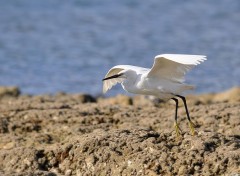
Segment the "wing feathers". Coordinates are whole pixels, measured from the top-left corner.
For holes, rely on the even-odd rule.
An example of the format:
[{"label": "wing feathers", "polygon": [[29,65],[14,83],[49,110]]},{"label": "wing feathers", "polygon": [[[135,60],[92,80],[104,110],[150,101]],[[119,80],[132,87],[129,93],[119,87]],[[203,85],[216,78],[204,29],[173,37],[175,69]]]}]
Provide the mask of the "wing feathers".
[{"label": "wing feathers", "polygon": [[181,64],[188,65],[197,65],[206,60],[206,56],[202,55],[193,55],[177,54],[164,54],[160,55],[157,55],[155,58],[155,60],[160,58],[164,58]]},{"label": "wing feathers", "polygon": [[202,55],[193,55],[173,54],[163,54],[161,55],[157,55],[155,58],[154,63],[149,73],[148,72],[148,77],[155,77],[160,78],[171,79],[172,81],[183,82],[184,82],[184,77],[187,72],[197,65],[206,60],[206,56]]}]

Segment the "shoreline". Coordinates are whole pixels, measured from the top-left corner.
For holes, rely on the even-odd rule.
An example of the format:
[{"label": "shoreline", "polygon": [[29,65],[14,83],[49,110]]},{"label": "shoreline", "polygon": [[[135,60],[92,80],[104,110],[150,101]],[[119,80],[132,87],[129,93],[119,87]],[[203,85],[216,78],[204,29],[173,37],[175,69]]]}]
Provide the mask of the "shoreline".
[{"label": "shoreline", "polygon": [[[66,95],[74,95],[78,94],[85,95],[89,95],[97,99],[98,98],[113,98],[119,95],[121,95],[131,97],[140,96],[140,95],[128,93],[124,91],[118,94],[111,95],[107,94],[100,93],[94,94],[90,94],[86,92],[73,92],[57,91],[53,93],[48,93],[48,92],[36,94],[26,93],[22,92],[21,87],[16,86],[12,85],[13,86],[8,86],[0,85],[0,98],[1,98],[6,95],[17,97],[15,96],[32,96],[30,97],[37,96],[47,96]],[[232,89],[236,89],[236,90],[240,88],[240,86],[234,86],[227,89],[221,90],[223,91],[211,92],[196,92],[193,90],[186,91],[183,95],[186,96],[193,95],[193,96],[212,95],[226,92],[232,90]]]},{"label": "shoreline", "polygon": [[153,101],[142,96],[129,97],[122,95],[106,98],[97,98],[84,94],[70,94],[60,93],[53,95],[42,95],[32,96],[22,95],[15,88],[3,95],[0,87],[0,173],[4,175],[79,175],[92,175],[96,174],[103,175],[185,175],[225,175],[239,174],[240,148],[240,88],[236,87],[220,93],[196,95],[187,95],[187,102],[191,117],[196,125],[196,136],[191,136],[187,122],[184,107],[180,103],[179,114],[179,123],[182,130],[182,137],[177,138],[174,129],[174,103],[170,101],[166,102]]}]

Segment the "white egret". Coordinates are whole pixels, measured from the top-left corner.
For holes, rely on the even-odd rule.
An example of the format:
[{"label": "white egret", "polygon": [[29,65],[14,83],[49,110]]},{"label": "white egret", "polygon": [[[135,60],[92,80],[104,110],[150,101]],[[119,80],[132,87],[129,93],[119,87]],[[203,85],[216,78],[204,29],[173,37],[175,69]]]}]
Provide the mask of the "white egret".
[{"label": "white egret", "polygon": [[184,81],[184,77],[187,72],[197,65],[206,60],[206,56],[202,55],[194,55],[172,54],[164,54],[160,55],[157,55],[154,60],[154,63],[151,69],[129,65],[118,65],[111,68],[108,72],[103,80],[103,92],[105,93],[115,85],[120,82],[125,91],[136,94],[151,95],[155,96],[158,98],[165,100],[171,99],[175,101],[176,105],[175,114],[175,129],[178,136],[179,134],[179,125],[177,121],[178,113],[178,101],[177,97],[183,101],[187,116],[187,117],[192,134],[194,135],[194,124],[191,120],[189,114],[185,97],[181,95],[185,90],[189,90],[194,88],[194,86],[185,84]]}]

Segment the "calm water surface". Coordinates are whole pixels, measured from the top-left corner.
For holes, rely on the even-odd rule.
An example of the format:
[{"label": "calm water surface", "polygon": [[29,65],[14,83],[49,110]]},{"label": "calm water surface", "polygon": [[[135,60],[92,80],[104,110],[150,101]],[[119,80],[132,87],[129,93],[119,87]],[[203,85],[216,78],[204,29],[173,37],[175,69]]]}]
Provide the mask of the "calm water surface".
[{"label": "calm water surface", "polygon": [[[218,92],[240,84],[240,0],[211,1],[205,0],[200,1],[194,0],[179,1],[175,0],[162,1],[156,0],[141,1],[137,0],[90,0],[16,0],[0,0],[0,85],[15,85],[20,87],[23,93],[33,94],[54,93],[61,91],[72,93],[83,92],[100,96],[102,88],[102,79],[110,67],[119,64],[130,64],[148,67],[152,66],[154,56],[163,53],[173,53],[204,54],[208,56],[208,61],[193,70],[187,77],[188,83],[197,85],[196,93],[209,92]],[[123,93],[119,85],[108,94]]]}]

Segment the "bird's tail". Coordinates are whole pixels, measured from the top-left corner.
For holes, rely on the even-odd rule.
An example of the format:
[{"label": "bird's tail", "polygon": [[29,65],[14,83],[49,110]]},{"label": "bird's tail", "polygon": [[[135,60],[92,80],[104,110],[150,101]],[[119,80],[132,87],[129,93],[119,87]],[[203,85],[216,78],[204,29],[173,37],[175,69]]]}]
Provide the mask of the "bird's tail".
[{"label": "bird's tail", "polygon": [[196,89],[195,88],[195,86],[193,85],[189,85],[186,84],[182,85],[180,89],[177,90],[179,91],[175,92],[175,95],[180,94],[185,91],[192,90]]}]

